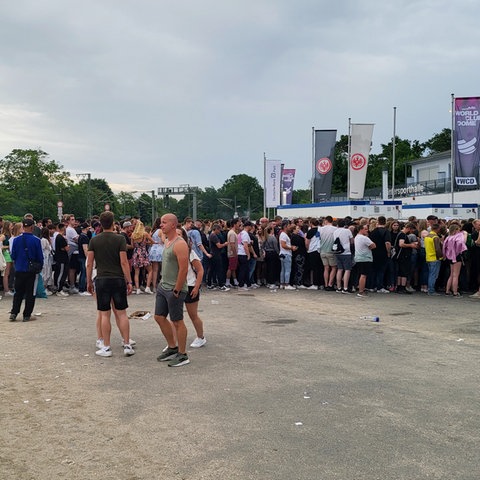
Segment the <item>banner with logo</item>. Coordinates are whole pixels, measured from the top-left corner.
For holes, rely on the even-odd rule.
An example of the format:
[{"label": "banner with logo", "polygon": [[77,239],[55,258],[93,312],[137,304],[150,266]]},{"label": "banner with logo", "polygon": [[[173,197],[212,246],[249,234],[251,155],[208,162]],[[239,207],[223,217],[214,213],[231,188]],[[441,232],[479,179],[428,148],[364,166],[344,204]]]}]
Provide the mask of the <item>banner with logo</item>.
[{"label": "banner with logo", "polygon": [[349,171],[349,198],[354,199],[363,199],[364,193],[368,164],[368,160],[370,151],[374,125],[372,124],[351,124],[350,154]]},{"label": "banner with logo", "polygon": [[265,208],[275,208],[281,204],[281,161],[275,160],[270,160],[264,159],[265,175],[264,181],[265,201]]},{"label": "banner with logo", "polygon": [[478,174],[479,176],[480,120],[480,97],[470,97],[468,98],[455,98],[454,116],[454,154],[455,176],[455,182],[458,187],[477,186],[479,181]]},{"label": "banner with logo", "polygon": [[333,164],[337,130],[314,130],[314,167],[313,190],[313,202],[317,203],[325,200],[330,199],[333,176]]},{"label": "banner with logo", "polygon": [[286,169],[284,168],[282,172],[282,205],[291,205],[292,201],[294,185],[294,181],[296,170],[294,169]]}]

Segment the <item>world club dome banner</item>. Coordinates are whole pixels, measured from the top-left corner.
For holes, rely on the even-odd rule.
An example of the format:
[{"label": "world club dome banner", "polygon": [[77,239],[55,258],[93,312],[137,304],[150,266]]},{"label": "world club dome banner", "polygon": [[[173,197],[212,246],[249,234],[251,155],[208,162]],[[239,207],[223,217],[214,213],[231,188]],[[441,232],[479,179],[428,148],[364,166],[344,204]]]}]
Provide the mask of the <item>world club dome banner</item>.
[{"label": "world club dome banner", "polygon": [[275,208],[279,205],[281,205],[281,161],[275,160],[269,160],[265,159],[264,162],[265,176],[264,180],[265,196],[265,204],[266,208]]},{"label": "world club dome banner", "polygon": [[479,181],[479,163],[480,157],[479,153],[480,145],[480,97],[471,97],[467,98],[455,98],[454,116],[454,153],[455,175],[455,182],[458,187],[477,186]]},{"label": "world club dome banner", "polygon": [[333,176],[333,162],[337,130],[314,130],[314,168],[313,191],[313,202],[316,203],[330,198]]},{"label": "world club dome banner", "polygon": [[288,169],[284,168],[282,172],[282,177],[283,205],[291,205],[292,201],[294,185],[294,181],[296,170],[294,169]]},{"label": "world club dome banner", "polygon": [[372,124],[351,124],[351,131],[350,152],[351,150],[349,169],[349,198],[354,199],[363,199],[364,193],[368,164],[368,160],[370,151],[374,125]]}]

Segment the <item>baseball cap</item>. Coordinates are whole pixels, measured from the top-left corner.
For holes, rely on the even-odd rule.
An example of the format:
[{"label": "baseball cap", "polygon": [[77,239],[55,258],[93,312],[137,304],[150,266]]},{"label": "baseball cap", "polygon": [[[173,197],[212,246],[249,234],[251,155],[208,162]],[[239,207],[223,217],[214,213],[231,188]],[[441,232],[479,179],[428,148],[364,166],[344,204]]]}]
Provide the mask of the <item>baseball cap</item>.
[{"label": "baseball cap", "polygon": [[123,224],[123,228],[125,228],[133,225],[132,224],[130,221],[125,221]]},{"label": "baseball cap", "polygon": [[34,225],[34,221],[30,218],[26,218],[22,220],[22,225],[27,227],[32,226]]}]

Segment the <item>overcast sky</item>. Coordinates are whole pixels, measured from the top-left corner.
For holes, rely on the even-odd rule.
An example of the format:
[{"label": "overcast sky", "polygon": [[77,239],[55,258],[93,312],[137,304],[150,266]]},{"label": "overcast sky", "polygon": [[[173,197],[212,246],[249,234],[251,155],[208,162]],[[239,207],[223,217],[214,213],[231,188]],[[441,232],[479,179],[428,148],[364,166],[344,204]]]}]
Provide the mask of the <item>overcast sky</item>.
[{"label": "overcast sky", "polygon": [[75,2],[67,0],[1,0],[0,31],[0,158],[17,148],[41,148],[72,174],[91,172],[92,178],[104,178],[114,190],[147,190],[184,184],[218,188],[233,175],[244,173],[256,177],[263,185],[263,157],[282,160],[287,168],[297,168],[296,188],[307,188],[312,171],[311,129],[338,129],[337,139],[348,132],[348,117],[355,123],[374,123],[373,152],[378,153],[381,144],[390,142],[393,130],[393,106],[397,107],[397,136],[424,141],[451,125],[451,96],[480,96],[480,3],[476,0],[248,0],[133,0],[102,0]]}]

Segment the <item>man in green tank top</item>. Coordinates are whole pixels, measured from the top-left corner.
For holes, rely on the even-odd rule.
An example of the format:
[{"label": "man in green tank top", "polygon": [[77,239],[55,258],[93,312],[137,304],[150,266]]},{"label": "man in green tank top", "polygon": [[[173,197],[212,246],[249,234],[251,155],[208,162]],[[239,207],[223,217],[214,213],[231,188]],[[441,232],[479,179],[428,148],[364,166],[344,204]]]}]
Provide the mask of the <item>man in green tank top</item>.
[{"label": "man in green tank top", "polygon": [[[187,336],[187,329],[183,319],[183,306],[188,289],[186,280],[187,276],[189,257],[189,251],[187,243],[176,232],[178,220],[174,214],[167,214],[161,217],[160,227],[166,238],[162,261],[162,277],[157,289],[155,308],[155,319],[168,343],[167,349],[157,357],[157,361],[169,361],[168,366],[177,367],[190,363],[186,350]],[[178,344],[176,343],[172,323],[174,328]],[[172,324],[166,319],[169,314]]]}]

